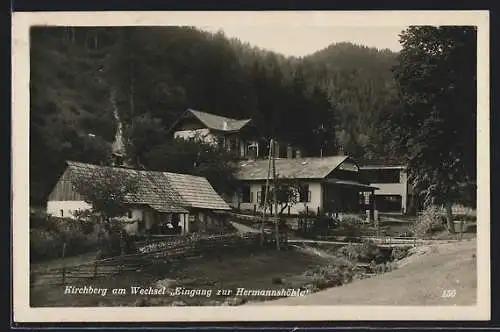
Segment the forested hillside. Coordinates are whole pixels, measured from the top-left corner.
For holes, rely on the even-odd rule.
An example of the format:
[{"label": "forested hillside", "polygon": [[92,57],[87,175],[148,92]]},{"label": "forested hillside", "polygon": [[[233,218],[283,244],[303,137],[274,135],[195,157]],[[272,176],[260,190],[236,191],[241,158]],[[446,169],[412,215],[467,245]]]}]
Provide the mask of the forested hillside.
[{"label": "forested hillside", "polygon": [[300,146],[306,155],[318,156],[321,148],[327,154],[335,154],[341,144],[346,153],[360,160],[387,160],[392,157],[385,141],[385,115],[397,105],[391,68],[395,63],[397,54],[345,43],[332,45],[305,58],[292,58],[266,51],[219,34],[211,34],[186,27],[120,28],[34,28],[31,33],[30,128],[30,188],[32,204],[42,204],[67,159],[99,163],[106,162],[117,125],[112,113],[116,109],[122,118],[129,152],[134,162],[148,166],[156,148],[167,140],[167,128],[188,107],[235,118],[252,117],[265,135]]}]

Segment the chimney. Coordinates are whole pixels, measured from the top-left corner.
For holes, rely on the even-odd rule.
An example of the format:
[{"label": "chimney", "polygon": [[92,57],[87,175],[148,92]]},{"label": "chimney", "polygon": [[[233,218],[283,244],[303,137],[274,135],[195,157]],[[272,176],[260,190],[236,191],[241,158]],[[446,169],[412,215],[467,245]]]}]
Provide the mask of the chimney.
[{"label": "chimney", "polygon": [[223,121],[223,130],[227,130],[227,128],[228,124],[227,121]]},{"label": "chimney", "polygon": [[298,159],[302,157],[302,154],[300,149],[297,149],[296,152],[296,156],[294,156]]},{"label": "chimney", "polygon": [[291,146],[287,146],[287,153],[286,157],[289,159],[293,158],[293,150]]}]

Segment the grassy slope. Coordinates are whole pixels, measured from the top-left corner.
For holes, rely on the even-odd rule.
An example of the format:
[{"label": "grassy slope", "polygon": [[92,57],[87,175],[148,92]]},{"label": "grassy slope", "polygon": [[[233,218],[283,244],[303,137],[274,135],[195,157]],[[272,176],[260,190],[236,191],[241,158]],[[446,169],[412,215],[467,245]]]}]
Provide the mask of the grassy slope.
[{"label": "grassy slope", "polygon": [[[391,272],[368,279],[359,280],[341,287],[333,288],[306,296],[280,299],[261,303],[252,303],[250,304],[277,305],[474,305],[476,301],[477,281],[476,256],[476,240],[448,244],[434,245],[424,254],[420,256],[411,256],[402,261],[402,266],[398,269]],[[456,296],[452,298],[441,298],[444,289],[456,289]]]}]

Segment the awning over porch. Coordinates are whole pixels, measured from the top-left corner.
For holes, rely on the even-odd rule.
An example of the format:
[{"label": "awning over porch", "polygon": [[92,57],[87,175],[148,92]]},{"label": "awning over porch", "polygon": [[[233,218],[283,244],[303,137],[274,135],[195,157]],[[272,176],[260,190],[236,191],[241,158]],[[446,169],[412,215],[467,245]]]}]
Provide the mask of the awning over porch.
[{"label": "awning over porch", "polygon": [[370,191],[374,190],[378,190],[380,188],[365,184],[355,181],[331,178],[329,179],[325,179],[323,182],[325,183],[338,185],[365,190]]}]

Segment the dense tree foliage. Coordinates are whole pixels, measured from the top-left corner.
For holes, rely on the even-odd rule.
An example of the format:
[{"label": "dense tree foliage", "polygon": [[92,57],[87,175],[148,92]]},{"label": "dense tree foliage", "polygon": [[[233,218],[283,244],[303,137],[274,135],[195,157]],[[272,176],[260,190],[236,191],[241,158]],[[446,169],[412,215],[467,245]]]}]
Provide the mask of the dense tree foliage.
[{"label": "dense tree foliage", "polygon": [[[117,127],[113,112],[118,111],[123,122],[128,152],[135,166],[200,174],[200,168],[179,168],[175,156],[178,145],[168,146],[170,136],[167,129],[187,107],[236,118],[252,117],[264,135],[300,146],[304,155],[314,156],[335,154],[341,143],[346,152],[358,159],[388,158],[386,135],[380,129],[385,115],[391,107],[395,90],[390,68],[395,60],[395,54],[350,44],[333,45],[313,55],[300,59],[287,57],[253,47],[219,33],[211,34],[187,27],[62,28],[33,28],[31,32],[30,156],[31,198],[35,205],[43,202],[67,159],[104,164],[109,162],[110,146]],[[204,172],[210,175],[212,165]]]},{"label": "dense tree foliage", "polygon": [[394,106],[398,104],[396,85],[391,69],[397,62],[396,54],[388,50],[379,50],[349,43],[340,43],[332,45],[305,58],[302,65],[304,69],[307,83],[310,86],[319,85],[326,93],[332,108],[336,110],[335,134],[339,144],[343,146],[345,153],[360,161],[371,161],[398,162],[398,158],[392,155],[384,128],[387,115]]},{"label": "dense tree foliage", "polygon": [[407,28],[400,37],[403,48],[399,56],[399,65],[394,69],[400,90],[401,110],[392,115],[392,136],[399,153],[406,157],[415,185],[425,196],[426,204],[444,204],[448,213],[448,226],[452,230],[451,204],[464,198],[469,198],[469,204],[475,204],[476,154],[476,117],[477,113],[476,86],[476,47],[477,43],[476,28],[472,27],[446,26],[438,27],[422,26]]},{"label": "dense tree foliage", "polygon": [[92,206],[92,212],[100,216],[108,222],[111,218],[121,217],[130,209],[127,204],[129,196],[137,194],[139,183],[139,179],[124,173],[118,173],[108,166],[104,168],[93,170],[93,173],[87,175],[83,174],[79,177],[75,177],[72,182],[78,192],[83,196],[85,201]]}]

